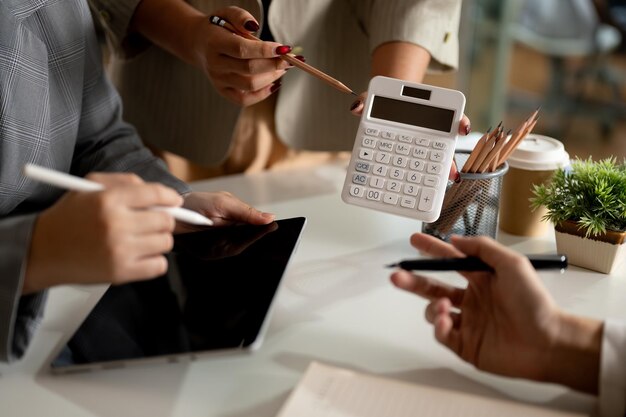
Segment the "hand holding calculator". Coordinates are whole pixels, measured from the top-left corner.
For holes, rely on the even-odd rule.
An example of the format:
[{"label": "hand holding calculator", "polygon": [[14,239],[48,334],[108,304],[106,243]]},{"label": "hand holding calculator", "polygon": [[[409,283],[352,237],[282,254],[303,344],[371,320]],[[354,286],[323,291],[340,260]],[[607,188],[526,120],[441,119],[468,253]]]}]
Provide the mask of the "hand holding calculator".
[{"label": "hand holding calculator", "polygon": [[459,124],[463,116],[466,98],[460,91],[413,83],[386,77],[376,76],[371,81],[342,192],[342,200],[347,203],[412,218],[426,222],[433,222],[439,217],[454,153]]}]

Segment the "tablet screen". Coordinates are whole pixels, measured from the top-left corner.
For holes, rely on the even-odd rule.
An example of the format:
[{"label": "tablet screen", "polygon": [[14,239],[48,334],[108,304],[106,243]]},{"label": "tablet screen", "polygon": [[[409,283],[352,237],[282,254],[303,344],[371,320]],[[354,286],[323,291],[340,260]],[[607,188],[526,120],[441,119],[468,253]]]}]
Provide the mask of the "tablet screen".
[{"label": "tablet screen", "polygon": [[168,273],[156,279],[110,287],[105,293],[52,364],[55,370],[98,363],[117,362],[136,359],[234,349],[240,350],[253,349],[259,345],[272,303],[282,277],[298,241],[305,222],[304,218],[283,219],[266,226],[242,225],[210,228],[205,231],[176,235],[174,249],[168,256],[169,264]]}]

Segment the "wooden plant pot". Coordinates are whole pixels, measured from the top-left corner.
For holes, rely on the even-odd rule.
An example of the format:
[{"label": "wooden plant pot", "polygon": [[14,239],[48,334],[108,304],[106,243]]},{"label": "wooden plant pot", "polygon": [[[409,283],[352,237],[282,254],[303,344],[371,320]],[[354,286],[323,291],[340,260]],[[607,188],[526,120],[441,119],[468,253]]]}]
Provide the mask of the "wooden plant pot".
[{"label": "wooden plant pot", "polygon": [[570,221],[566,221],[555,226],[555,232],[557,251],[567,255],[569,264],[608,274],[622,261],[626,258],[626,232],[620,232],[610,231],[601,235],[590,237],[584,237],[584,230],[579,230],[576,222]]}]

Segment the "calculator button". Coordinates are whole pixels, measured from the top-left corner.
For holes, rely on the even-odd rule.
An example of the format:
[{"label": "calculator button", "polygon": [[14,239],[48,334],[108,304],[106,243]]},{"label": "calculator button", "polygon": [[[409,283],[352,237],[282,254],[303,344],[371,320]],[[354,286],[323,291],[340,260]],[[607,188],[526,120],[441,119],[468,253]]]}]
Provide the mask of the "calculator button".
[{"label": "calculator button", "polygon": [[422,174],[416,172],[410,171],[407,175],[407,181],[414,183],[420,183],[420,182],[422,178]]},{"label": "calculator button", "polygon": [[442,151],[431,151],[430,158],[431,161],[442,162],[445,154],[443,151]]},{"label": "calculator button", "polygon": [[382,141],[379,141],[378,147],[380,150],[388,152],[393,152],[394,142],[381,140]]},{"label": "calculator button", "polygon": [[425,159],[427,157],[428,151],[426,148],[422,147],[416,147],[413,152],[413,156],[417,158]]},{"label": "calculator button", "polygon": [[437,177],[426,175],[424,178],[424,182],[423,180],[424,185],[431,187],[436,187],[439,183],[439,178]]},{"label": "calculator button", "polygon": [[397,156],[397,155],[392,158],[393,162],[393,165],[399,167],[406,167],[408,163],[409,160],[410,159],[404,156]]},{"label": "calculator button", "polygon": [[375,148],[376,142],[377,142],[376,139],[371,138],[367,137],[364,137],[362,141],[362,145],[365,147],[371,148]]},{"label": "calculator button", "polygon": [[350,194],[351,196],[360,198],[364,196],[365,192],[365,188],[357,185],[351,185],[350,188]]},{"label": "calculator button", "polygon": [[379,201],[381,200],[382,196],[382,192],[377,190],[368,190],[366,194],[366,198],[370,200]]},{"label": "calculator button", "polygon": [[411,143],[416,139],[412,136],[406,135],[400,135],[399,137],[399,141],[407,143]]},{"label": "calculator button", "polygon": [[378,136],[379,134],[379,129],[368,127],[366,127],[365,130],[365,134],[369,135],[370,136]]},{"label": "calculator button", "polygon": [[404,194],[410,195],[413,196],[417,196],[419,189],[419,187],[415,185],[411,184],[405,184],[404,187],[404,191],[403,189]]},{"label": "calculator button", "polygon": [[357,161],[355,165],[355,170],[359,172],[367,173],[369,172],[372,165],[371,163],[361,161]]},{"label": "calculator button", "polygon": [[391,180],[387,182],[387,190],[395,192],[400,192],[402,185],[403,184],[399,181],[395,181]]},{"label": "calculator button", "polygon": [[388,171],[388,167],[386,165],[376,164],[375,164],[373,168],[373,174],[376,175],[382,176],[386,176]]},{"label": "calculator button", "polygon": [[396,138],[396,134],[392,132],[386,131],[381,131],[381,137],[385,139],[394,139]]},{"label": "calculator button", "polygon": [[373,160],[374,155],[373,157],[374,152],[368,149],[361,149],[359,153],[359,158],[365,160]]},{"label": "calculator button", "polygon": [[410,154],[411,148],[410,146],[400,143],[399,142],[396,146],[396,153],[403,155],[407,155],[408,156]]},{"label": "calculator button", "polygon": [[358,174],[358,173],[353,175],[353,183],[355,184],[362,185],[366,185],[369,177],[363,174]]},{"label": "calculator button", "polygon": [[385,181],[385,180],[379,177],[372,177],[370,181],[370,186],[376,188],[382,189],[384,187]]},{"label": "calculator button", "polygon": [[416,144],[422,146],[428,147],[430,144],[430,140],[428,139],[423,138],[419,138],[416,140]]},{"label": "calculator button", "polygon": [[431,188],[423,188],[420,198],[418,209],[422,211],[431,211],[433,207],[435,191],[435,189]]},{"label": "calculator button", "polygon": [[442,169],[442,165],[441,164],[433,163],[428,163],[427,166],[426,172],[430,174],[437,174],[441,173]]},{"label": "calculator button", "polygon": [[384,164],[389,164],[391,160],[391,154],[383,152],[378,152],[375,157],[376,162],[378,162]]},{"label": "calculator button", "polygon": [[426,163],[420,159],[412,159],[409,166],[411,170],[416,171],[423,171],[425,167]]},{"label": "calculator button", "polygon": [[392,205],[396,205],[398,203],[399,197],[397,194],[385,193],[383,199],[384,203]]},{"label": "calculator button", "polygon": [[401,206],[407,208],[415,208],[416,204],[416,199],[412,197],[407,196],[403,196],[400,201]]},{"label": "calculator button", "polygon": [[439,150],[443,150],[447,149],[447,144],[444,142],[439,141],[435,141],[432,143],[432,147]]},{"label": "calculator button", "polygon": [[391,178],[397,180],[401,180],[404,178],[405,172],[404,170],[395,168],[397,169],[391,169],[390,176]]}]

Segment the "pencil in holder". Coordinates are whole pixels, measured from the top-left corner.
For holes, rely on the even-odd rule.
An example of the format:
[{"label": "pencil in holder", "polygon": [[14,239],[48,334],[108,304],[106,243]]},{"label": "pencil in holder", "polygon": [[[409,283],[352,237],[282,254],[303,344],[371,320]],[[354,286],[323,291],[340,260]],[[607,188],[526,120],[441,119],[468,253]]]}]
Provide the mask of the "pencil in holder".
[{"label": "pencil in holder", "polygon": [[[439,238],[447,242],[452,234],[468,236],[485,236],[496,237],[502,180],[508,170],[508,166],[506,162],[492,172],[478,173],[461,173],[461,179],[458,183],[451,180],[448,184],[440,216],[434,223],[423,223],[422,232]],[[458,167],[462,167],[469,156],[469,152],[457,151],[455,160]]]}]

